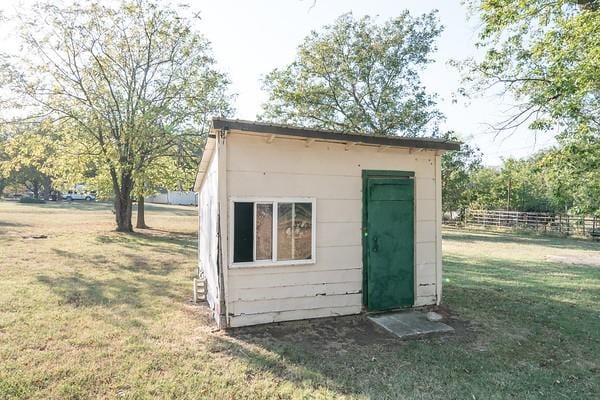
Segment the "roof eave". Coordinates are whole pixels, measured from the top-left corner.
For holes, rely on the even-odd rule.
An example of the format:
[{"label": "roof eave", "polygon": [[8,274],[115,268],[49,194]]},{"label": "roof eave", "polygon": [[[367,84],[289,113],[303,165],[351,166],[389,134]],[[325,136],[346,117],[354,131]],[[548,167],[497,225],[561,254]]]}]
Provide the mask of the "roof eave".
[{"label": "roof eave", "polygon": [[378,136],[316,129],[309,129],[286,125],[280,125],[239,120],[234,120],[219,118],[213,119],[213,129],[218,130],[234,130],[258,133],[281,136],[298,137],[321,140],[345,142],[355,142],[365,144],[396,147],[429,149],[436,150],[447,151],[460,150],[460,142],[449,141],[430,138],[421,138],[395,137]]}]

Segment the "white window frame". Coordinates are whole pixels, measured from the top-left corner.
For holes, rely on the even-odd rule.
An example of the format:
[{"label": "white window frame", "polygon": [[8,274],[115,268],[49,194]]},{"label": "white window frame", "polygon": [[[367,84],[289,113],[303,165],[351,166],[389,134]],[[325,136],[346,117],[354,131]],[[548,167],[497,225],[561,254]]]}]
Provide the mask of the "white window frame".
[{"label": "white window frame", "polygon": [[[316,199],[311,197],[231,197],[229,200],[229,233],[228,237],[229,247],[229,268],[285,266],[307,265],[316,263],[316,232],[317,228],[316,219]],[[278,215],[278,203],[311,203],[311,258],[299,260],[285,260],[277,261],[277,237]],[[256,261],[246,262],[233,262],[234,248],[234,237],[233,233],[235,228],[234,213],[234,202],[253,202],[253,259]],[[256,260],[256,203],[261,204],[273,204],[272,259],[270,260]]]}]

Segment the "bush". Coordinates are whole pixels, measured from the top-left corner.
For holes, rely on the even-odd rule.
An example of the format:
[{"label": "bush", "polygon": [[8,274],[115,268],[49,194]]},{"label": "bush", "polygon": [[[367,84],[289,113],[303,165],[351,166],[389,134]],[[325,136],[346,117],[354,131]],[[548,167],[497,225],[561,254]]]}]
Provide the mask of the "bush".
[{"label": "bush", "polygon": [[21,203],[36,204],[45,204],[46,202],[45,200],[32,198],[33,197],[23,197],[19,199],[20,204]]}]

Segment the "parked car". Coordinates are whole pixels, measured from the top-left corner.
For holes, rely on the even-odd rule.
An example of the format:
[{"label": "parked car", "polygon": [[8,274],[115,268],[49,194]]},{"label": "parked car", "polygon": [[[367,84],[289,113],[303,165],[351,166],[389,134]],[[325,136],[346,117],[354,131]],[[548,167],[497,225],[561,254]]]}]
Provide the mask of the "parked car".
[{"label": "parked car", "polygon": [[74,191],[68,191],[67,193],[62,196],[63,200],[70,201],[80,200],[91,201],[95,201],[96,197],[95,193],[81,193]]}]

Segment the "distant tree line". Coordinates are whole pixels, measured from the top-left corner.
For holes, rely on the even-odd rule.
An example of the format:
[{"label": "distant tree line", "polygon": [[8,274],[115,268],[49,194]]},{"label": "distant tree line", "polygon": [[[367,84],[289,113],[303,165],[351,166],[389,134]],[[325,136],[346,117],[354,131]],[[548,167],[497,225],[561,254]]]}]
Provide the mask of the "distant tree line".
[{"label": "distant tree line", "polygon": [[443,211],[458,211],[462,213],[468,208],[498,210],[509,210],[530,212],[571,213],[581,215],[600,215],[600,143],[596,142],[570,142],[545,151],[526,159],[506,159],[499,167],[486,167],[481,165],[480,153],[466,145],[461,152],[448,153],[443,156]]},{"label": "distant tree line", "polygon": [[472,161],[477,155],[469,151],[465,154],[449,154],[445,156],[445,167],[459,169],[448,173],[450,178],[444,185],[444,209],[459,210],[468,207],[529,211],[570,212],[578,214],[600,215],[600,70],[600,0],[523,1],[517,0],[466,0],[467,7],[481,22],[477,46],[484,51],[482,58],[451,62],[463,73],[463,87],[458,91],[468,97],[484,94],[509,95],[517,102],[500,122],[492,125],[497,132],[512,132],[520,126],[539,133],[549,132],[556,135],[559,143],[557,147],[524,160],[505,160],[499,168],[485,168]]}]

